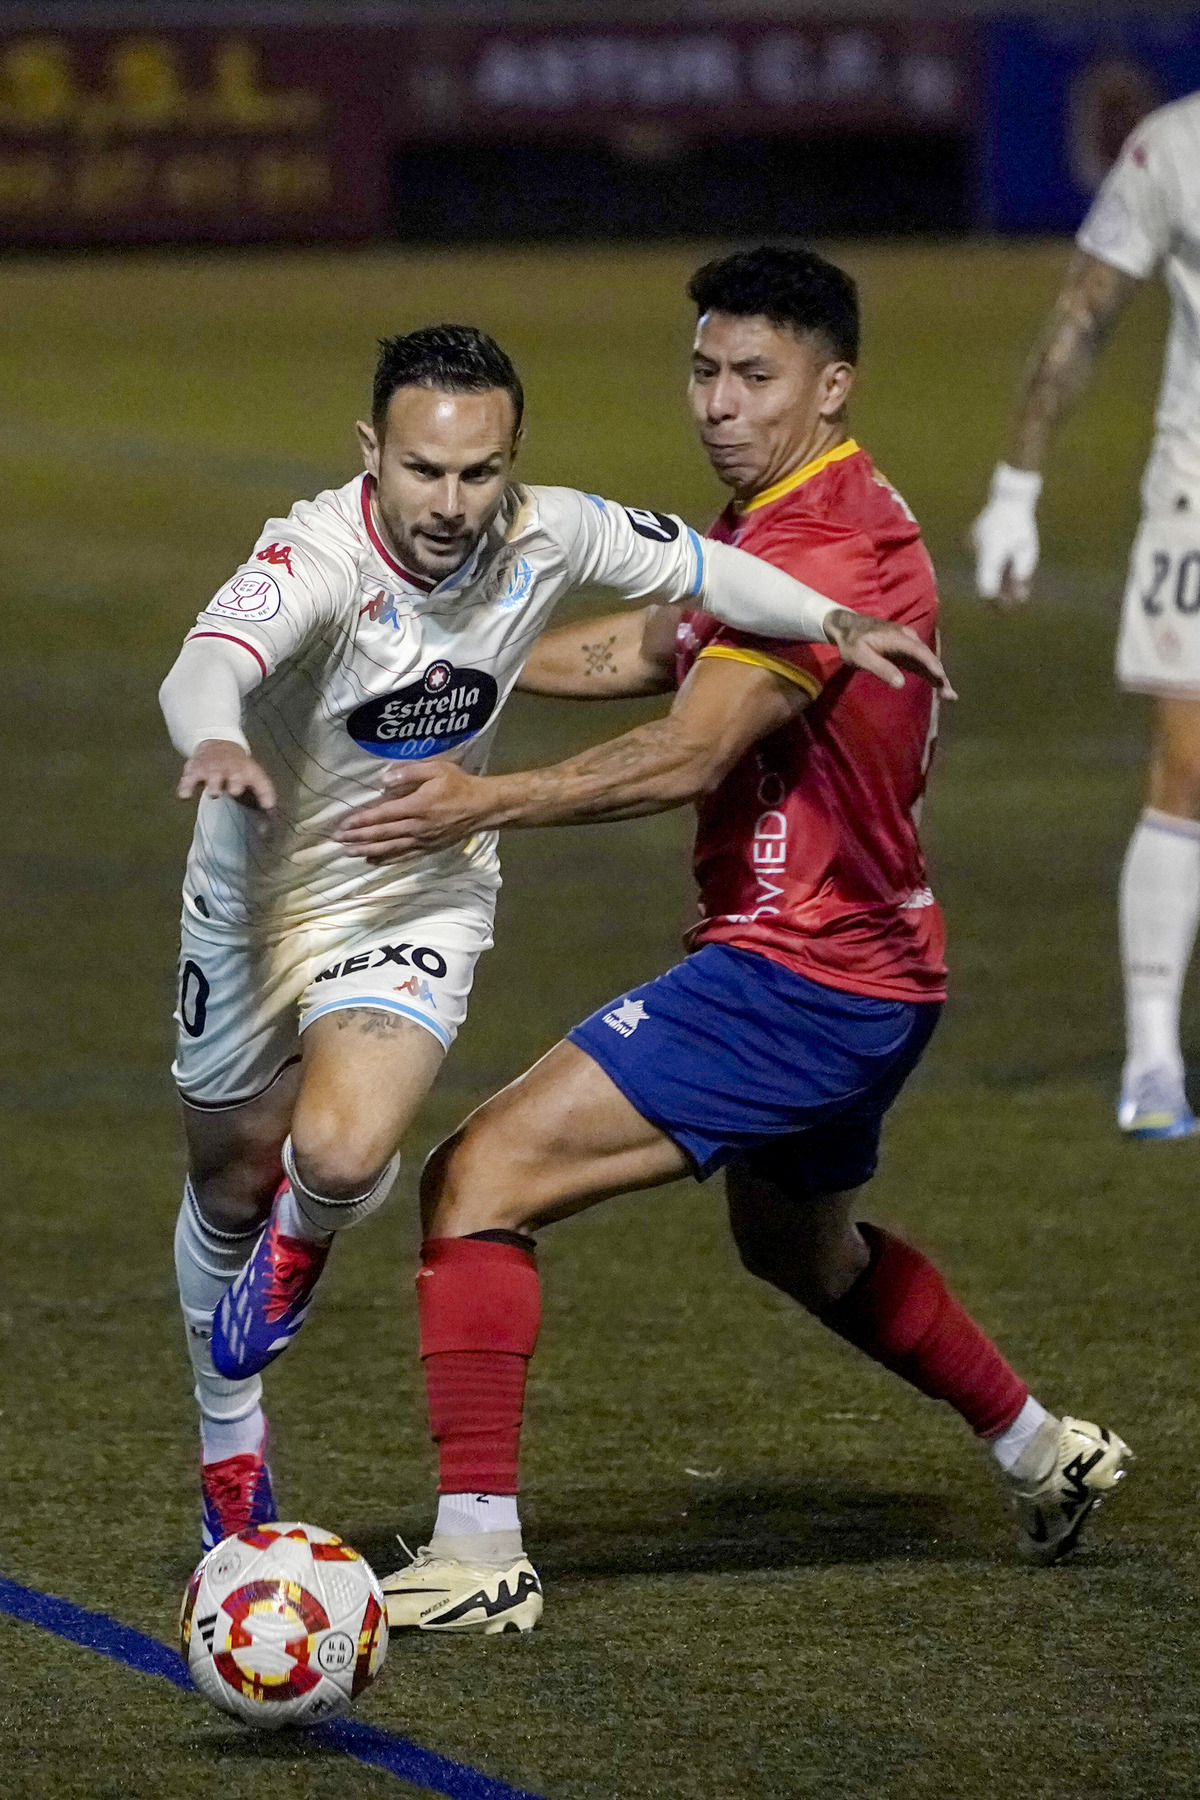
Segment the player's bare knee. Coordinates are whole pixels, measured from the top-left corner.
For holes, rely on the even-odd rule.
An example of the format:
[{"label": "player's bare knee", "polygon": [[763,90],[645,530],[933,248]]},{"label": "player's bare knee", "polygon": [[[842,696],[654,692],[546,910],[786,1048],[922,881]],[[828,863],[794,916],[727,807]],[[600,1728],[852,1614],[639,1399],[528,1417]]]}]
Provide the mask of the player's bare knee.
[{"label": "player's bare knee", "polygon": [[293,1134],[292,1153],[296,1173],[307,1192],[335,1202],[348,1202],[357,1198],[372,1187],[383,1174],[391,1158],[340,1136],[318,1134],[306,1140]]},{"label": "player's bare knee", "polygon": [[500,1120],[484,1111],[442,1142],[430,1155],[422,1175],[421,1196],[423,1226],[427,1235],[461,1235],[468,1231],[491,1229],[519,1230],[534,1221],[540,1206],[536,1186],[538,1171],[509,1136]]}]

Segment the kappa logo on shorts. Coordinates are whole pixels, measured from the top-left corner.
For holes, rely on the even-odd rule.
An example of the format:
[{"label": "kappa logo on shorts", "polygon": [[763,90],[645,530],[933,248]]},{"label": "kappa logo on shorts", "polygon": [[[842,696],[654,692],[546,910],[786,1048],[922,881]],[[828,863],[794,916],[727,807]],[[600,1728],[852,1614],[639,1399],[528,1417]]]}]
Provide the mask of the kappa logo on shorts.
[{"label": "kappa logo on shorts", "polygon": [[[443,956],[433,948],[406,943],[378,946],[332,965],[316,975],[315,981],[327,981],[381,968],[390,964],[416,969],[436,979],[446,977],[448,966]],[[423,1000],[432,1001],[433,996],[425,983],[415,984],[415,976],[396,987],[396,992],[406,992]],[[378,961],[370,960],[378,952]]]},{"label": "kappa logo on shorts", "polygon": [[640,1000],[625,999],[619,1007],[603,1015],[603,1022],[615,1030],[624,1038],[630,1037],[647,1015],[644,1005]]},{"label": "kappa logo on shorts", "polygon": [[492,674],[440,660],[431,663],[419,679],[390,694],[366,702],[355,709],[346,721],[346,728],[359,747],[375,755],[393,759],[417,759],[439,754],[464,744],[486,725],[496,705],[498,687]]}]

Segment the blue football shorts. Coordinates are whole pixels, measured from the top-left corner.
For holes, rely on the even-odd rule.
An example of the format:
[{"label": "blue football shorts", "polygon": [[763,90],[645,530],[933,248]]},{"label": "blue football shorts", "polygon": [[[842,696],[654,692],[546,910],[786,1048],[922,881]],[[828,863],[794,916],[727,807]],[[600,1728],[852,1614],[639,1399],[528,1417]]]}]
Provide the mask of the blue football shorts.
[{"label": "blue football shorts", "polygon": [[883,1118],[924,1051],[941,1012],[941,1003],[894,1001],[847,993],[812,981],[759,954],[730,946],[708,944],[662,975],[595,1012],[569,1033],[569,1039],[594,1059],[637,1110],[685,1151],[699,1180],[732,1160],[751,1157],[756,1170],[784,1183],[797,1198],[812,1197],[858,1187],[875,1173]]}]

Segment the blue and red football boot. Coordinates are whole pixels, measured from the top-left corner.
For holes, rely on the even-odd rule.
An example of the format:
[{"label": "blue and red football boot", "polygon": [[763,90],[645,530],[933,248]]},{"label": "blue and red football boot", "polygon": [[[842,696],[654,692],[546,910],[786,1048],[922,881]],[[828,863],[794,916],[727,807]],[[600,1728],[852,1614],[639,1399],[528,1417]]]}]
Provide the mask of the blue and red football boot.
[{"label": "blue and red football boot", "polygon": [[221,1460],[202,1464],[202,1546],[206,1553],[218,1543],[250,1526],[273,1522],[278,1517],[267,1460],[265,1436],[259,1452],[238,1454]]},{"label": "blue and red football boot", "polygon": [[276,1195],[269,1218],[246,1265],[227,1290],[214,1315],[211,1351],[216,1370],[227,1379],[238,1380],[258,1374],[282,1352],[304,1323],[315,1288],[329,1254],[330,1244],[316,1244],[285,1234],[279,1226],[280,1200],[285,1184]]}]

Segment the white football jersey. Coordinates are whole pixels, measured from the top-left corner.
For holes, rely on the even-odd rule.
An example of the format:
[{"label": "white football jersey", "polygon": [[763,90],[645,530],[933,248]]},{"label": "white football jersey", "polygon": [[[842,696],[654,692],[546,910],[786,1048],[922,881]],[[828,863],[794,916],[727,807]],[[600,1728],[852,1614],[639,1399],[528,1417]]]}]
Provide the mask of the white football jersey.
[{"label": "white football jersey", "polygon": [[480,833],[461,846],[372,866],[331,841],[328,833],[347,809],[379,797],[379,776],[386,764],[448,753],[473,773],[486,768],[502,708],[559,598],[586,583],[614,589],[630,602],[698,596],[704,582],[704,552],[699,537],[682,520],[557,487],[512,487],[490,532],[462,568],[433,586],[411,576],[391,556],[376,526],[372,479],[365,475],[294,506],[286,520],[269,520],[251,556],[202,612],[187,641],[215,635],[238,643],[258,662],[264,678],[244,702],[242,729],[277,789],[278,806],[271,820],[226,798],[202,798],[186,875],[186,904],[204,917],[273,929],[408,900],[418,893],[473,892],[486,900],[500,884],[495,832]]},{"label": "white football jersey", "polygon": [[1171,321],[1156,420],[1156,438],[1143,480],[1142,499],[1147,513],[1200,511],[1200,92],[1152,112],[1133,132],[1101,187],[1076,239],[1082,250],[1135,278],[1146,278],[1161,266],[1171,302]]}]

